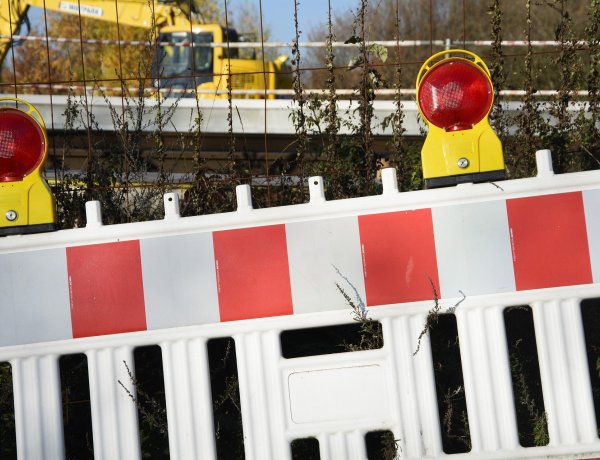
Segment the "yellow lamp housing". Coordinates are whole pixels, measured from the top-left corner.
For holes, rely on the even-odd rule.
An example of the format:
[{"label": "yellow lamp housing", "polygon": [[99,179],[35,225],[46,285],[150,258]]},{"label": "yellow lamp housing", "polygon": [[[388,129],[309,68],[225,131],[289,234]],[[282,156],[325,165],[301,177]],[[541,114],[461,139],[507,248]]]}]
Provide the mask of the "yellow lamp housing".
[{"label": "yellow lamp housing", "polygon": [[56,201],[41,173],[47,154],[47,138],[45,124],[39,111],[26,101],[10,98],[0,98],[0,236],[6,235],[43,232],[56,230]]},{"label": "yellow lamp housing", "polygon": [[418,74],[416,86],[417,104],[421,115],[428,125],[429,131],[424,143],[421,154],[423,173],[426,185],[430,188],[457,184],[467,182],[479,182],[505,179],[505,166],[501,142],[489,124],[488,117],[492,107],[494,94],[489,70],[484,62],[476,54],[463,50],[446,50],[430,57],[423,65]]}]

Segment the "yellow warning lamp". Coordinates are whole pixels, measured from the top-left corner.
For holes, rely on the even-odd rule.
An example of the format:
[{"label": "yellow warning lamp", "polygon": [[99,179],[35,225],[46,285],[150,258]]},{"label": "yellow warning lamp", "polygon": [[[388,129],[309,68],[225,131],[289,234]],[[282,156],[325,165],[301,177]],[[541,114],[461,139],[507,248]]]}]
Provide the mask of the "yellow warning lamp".
[{"label": "yellow warning lamp", "polygon": [[38,110],[26,101],[10,98],[0,98],[0,236],[4,235],[42,232],[56,230],[56,208],[55,199],[41,173],[47,154],[47,137],[44,122]]},{"label": "yellow warning lamp", "polygon": [[446,50],[430,57],[422,66],[417,77],[417,103],[420,113],[428,125],[429,131],[424,143],[421,154],[423,173],[426,185],[431,188],[467,182],[476,182],[500,180],[505,178],[505,166],[501,142],[489,124],[488,117],[493,103],[494,93],[489,70],[484,62],[476,54],[463,50]]}]

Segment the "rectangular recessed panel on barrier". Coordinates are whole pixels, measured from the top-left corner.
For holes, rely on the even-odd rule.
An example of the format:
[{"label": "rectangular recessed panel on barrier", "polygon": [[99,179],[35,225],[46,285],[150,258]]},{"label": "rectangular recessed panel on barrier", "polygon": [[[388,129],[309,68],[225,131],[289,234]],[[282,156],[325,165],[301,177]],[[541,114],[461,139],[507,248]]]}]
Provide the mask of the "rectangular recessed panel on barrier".
[{"label": "rectangular recessed panel on barrier", "polygon": [[387,419],[389,416],[388,391],[386,387],[384,369],[378,365],[365,365],[359,366],[312,370],[292,373],[288,377],[291,417],[295,424],[335,422],[344,423],[354,421]]}]

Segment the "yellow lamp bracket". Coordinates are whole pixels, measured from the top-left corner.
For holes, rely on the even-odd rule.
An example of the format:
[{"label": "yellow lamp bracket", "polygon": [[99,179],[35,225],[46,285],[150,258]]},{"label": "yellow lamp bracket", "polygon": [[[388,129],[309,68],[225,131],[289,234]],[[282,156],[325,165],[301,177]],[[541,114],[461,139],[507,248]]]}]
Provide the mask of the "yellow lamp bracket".
[{"label": "yellow lamp bracket", "polygon": [[31,104],[24,100],[12,98],[0,98],[0,236],[51,231],[56,229],[57,216],[55,199],[46,181],[42,176],[43,167],[47,156],[48,142],[44,121],[39,111]]},{"label": "yellow lamp bracket", "polygon": [[427,187],[431,188],[467,182],[479,182],[505,179],[505,167],[501,142],[489,123],[488,119],[493,103],[494,94],[490,71],[482,59],[474,53],[464,50],[455,49],[442,51],[431,56],[422,66],[419,71],[416,84],[418,110],[430,129],[422,147],[421,157],[424,177]]}]

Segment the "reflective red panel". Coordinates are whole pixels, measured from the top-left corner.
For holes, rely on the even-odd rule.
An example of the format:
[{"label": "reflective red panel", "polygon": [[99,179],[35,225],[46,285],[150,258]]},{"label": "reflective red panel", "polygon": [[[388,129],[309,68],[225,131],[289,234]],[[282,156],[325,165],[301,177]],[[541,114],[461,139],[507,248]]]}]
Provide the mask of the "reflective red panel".
[{"label": "reflective red panel", "polygon": [[21,180],[36,168],[42,160],[45,152],[45,140],[40,126],[26,114],[16,109],[5,108],[0,111],[0,182],[15,181]]},{"label": "reflective red panel", "polygon": [[450,60],[439,65],[428,72],[421,83],[419,93],[418,100],[422,113],[428,121],[438,127],[451,131],[469,129],[485,117],[493,101],[493,94],[491,84],[481,69],[474,64],[463,60]]}]

